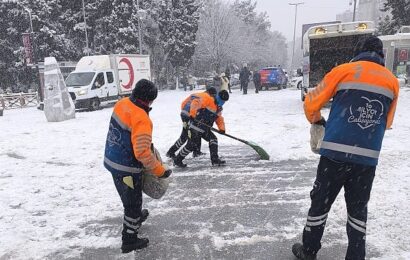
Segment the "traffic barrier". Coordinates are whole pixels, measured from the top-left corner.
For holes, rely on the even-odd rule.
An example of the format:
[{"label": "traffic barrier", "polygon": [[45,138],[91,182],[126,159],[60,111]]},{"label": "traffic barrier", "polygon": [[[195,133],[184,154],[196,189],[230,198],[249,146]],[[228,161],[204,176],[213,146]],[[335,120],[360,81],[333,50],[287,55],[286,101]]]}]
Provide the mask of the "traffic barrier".
[{"label": "traffic barrier", "polygon": [[20,108],[32,106],[37,106],[38,104],[38,97],[37,93],[15,93],[11,94],[4,94],[0,95],[0,104],[3,110],[16,108]]}]

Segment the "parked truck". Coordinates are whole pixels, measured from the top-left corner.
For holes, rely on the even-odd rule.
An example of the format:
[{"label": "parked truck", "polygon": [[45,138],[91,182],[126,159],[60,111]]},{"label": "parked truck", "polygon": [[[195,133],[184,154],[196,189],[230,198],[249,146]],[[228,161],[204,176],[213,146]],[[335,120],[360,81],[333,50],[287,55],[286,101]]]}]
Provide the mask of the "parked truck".
[{"label": "parked truck", "polygon": [[150,60],[148,55],[122,54],[113,54],[111,55],[106,55],[86,56],[81,58],[77,64],[75,70],[69,74],[65,81],[67,87],[71,97],[73,100],[77,109],[84,109],[97,110],[102,105],[117,101],[120,97],[130,95],[137,81],[141,79],[146,79],[151,80]]},{"label": "parked truck", "polygon": [[348,62],[353,58],[355,46],[359,40],[375,33],[374,23],[369,21],[358,21],[356,22],[340,23],[317,25],[309,28],[303,36],[303,81],[301,91],[301,99],[304,100],[305,95],[309,88],[315,87],[322,80],[326,73],[330,72],[335,66]]}]

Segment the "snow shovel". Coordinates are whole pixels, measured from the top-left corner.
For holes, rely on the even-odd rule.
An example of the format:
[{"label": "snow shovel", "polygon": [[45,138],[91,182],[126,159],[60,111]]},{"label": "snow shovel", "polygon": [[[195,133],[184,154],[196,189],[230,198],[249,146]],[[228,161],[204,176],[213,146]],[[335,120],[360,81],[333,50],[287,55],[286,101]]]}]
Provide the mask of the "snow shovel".
[{"label": "snow shovel", "polygon": [[194,120],[195,122],[205,126],[209,127],[212,131],[228,137],[241,142],[249,146],[255,150],[260,157],[261,160],[269,160],[270,157],[268,153],[261,147],[255,143],[238,138],[228,134],[220,132],[220,131],[210,126],[196,120]]}]

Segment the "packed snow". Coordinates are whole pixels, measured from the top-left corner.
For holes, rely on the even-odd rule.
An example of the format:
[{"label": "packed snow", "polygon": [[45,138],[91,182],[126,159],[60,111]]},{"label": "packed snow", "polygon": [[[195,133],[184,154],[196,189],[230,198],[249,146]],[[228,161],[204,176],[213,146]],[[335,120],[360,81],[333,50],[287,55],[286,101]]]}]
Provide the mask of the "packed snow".
[{"label": "packed snow", "polygon": [[[161,201],[144,198],[144,206],[152,212],[141,232],[150,234],[150,247],[135,254],[143,259],[145,252],[156,251],[159,259],[179,258],[171,253],[189,243],[193,249],[191,259],[213,259],[232,258],[232,253],[226,248],[244,247],[270,259],[267,245],[282,242],[289,247],[282,250],[284,259],[292,259],[291,246],[300,239],[310,201],[309,194],[319,156],[311,153],[309,143],[309,125],[304,116],[300,92],[294,89],[244,94],[235,89],[223,112],[228,133],[261,145],[272,156],[269,162],[258,161],[252,149],[234,140],[218,136],[221,156],[227,155],[228,167],[210,167],[208,146],[203,143],[202,150],[208,154],[203,158],[186,160],[189,168],[185,170],[175,169],[168,192]],[[119,255],[122,207],[111,177],[102,164],[106,134],[113,107],[107,107],[99,111],[76,113],[76,119],[55,123],[48,123],[43,112],[34,108],[6,110],[0,120],[1,138],[0,145],[0,259],[41,259],[84,258],[85,251],[95,250],[111,258],[134,259],[134,254]],[[410,214],[410,160],[410,116],[410,89],[402,87],[393,128],[386,133],[370,201],[367,234],[367,254],[373,259],[410,259],[410,225],[406,220]],[[153,142],[163,155],[178,137],[181,129],[179,111],[182,100],[191,92],[177,91],[161,91],[150,115],[154,124]],[[341,191],[330,213],[323,241],[324,252],[338,245],[346,245],[345,225],[346,217],[343,193]],[[267,209],[284,212],[282,219],[274,219],[274,212],[267,212],[256,225],[251,224],[253,214],[262,214]],[[232,213],[228,210],[245,208],[254,204],[260,211]],[[204,185],[189,186],[188,179],[202,180]],[[165,239],[162,250],[156,247],[160,238]],[[261,197],[279,196],[275,203]],[[231,189],[224,189],[224,182],[218,182],[219,178],[227,181]],[[170,217],[176,210],[182,215],[179,219]],[[210,242],[204,248],[200,242],[206,237]],[[163,231],[153,232],[158,224],[165,227]],[[332,259],[330,252],[322,257],[318,259]],[[273,182],[289,184],[272,187]],[[229,223],[229,230],[219,230],[218,226],[227,227]],[[89,253],[92,259],[105,259]],[[199,220],[195,223],[190,214],[194,214]],[[176,231],[170,230],[174,226],[183,228]],[[191,224],[197,227],[183,230]],[[211,218],[200,218],[208,213]],[[179,207],[171,206],[178,201]],[[322,113],[327,116],[328,108]]]}]

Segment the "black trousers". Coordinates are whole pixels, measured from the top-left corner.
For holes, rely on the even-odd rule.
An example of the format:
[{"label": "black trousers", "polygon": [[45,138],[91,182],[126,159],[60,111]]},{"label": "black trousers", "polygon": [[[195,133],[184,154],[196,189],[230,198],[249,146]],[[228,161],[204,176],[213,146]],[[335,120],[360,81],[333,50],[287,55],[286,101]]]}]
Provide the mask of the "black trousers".
[{"label": "black trousers", "polygon": [[247,94],[248,84],[248,82],[242,81],[241,84],[241,90],[243,90],[243,94]]},{"label": "black trousers", "polygon": [[315,182],[312,190],[310,194],[311,200],[311,205],[308,215],[306,225],[303,232],[303,245],[305,250],[310,253],[316,254],[321,247],[321,240],[329,211],[338,194],[342,187],[344,187],[346,204],[348,216],[346,228],[348,239],[348,247],[346,255],[346,259],[353,260],[365,259],[365,242],[367,215],[367,205],[370,198],[370,194],[375,173],[376,167],[337,161],[322,156],[319,163]]},{"label": "black trousers", "polygon": [[120,197],[123,205],[124,211],[123,226],[122,235],[122,240],[126,243],[130,243],[137,237],[139,226],[138,222],[141,216],[142,204],[142,173],[130,173],[128,174],[112,174],[115,186]]},{"label": "black trousers", "polygon": [[[173,154],[177,151],[187,142],[188,138],[188,131],[189,127],[188,126],[189,122],[189,118],[182,116],[181,117],[181,121],[182,119],[183,127],[180,136],[176,142],[172,145],[168,152],[172,153]],[[194,148],[193,149],[194,153],[199,153],[201,149],[201,139],[199,139],[198,143],[196,143]]]},{"label": "black trousers", "polygon": [[211,160],[217,159],[218,157],[218,141],[216,136],[211,131],[207,129],[202,132],[195,130],[191,128],[188,133],[188,141],[186,145],[182,148],[179,154],[182,158],[184,158],[195,149],[197,143],[201,142],[201,138],[209,142],[209,148],[210,152]]},{"label": "black trousers", "polygon": [[254,82],[255,88],[255,93],[259,93],[260,87],[260,86],[259,82]]}]

